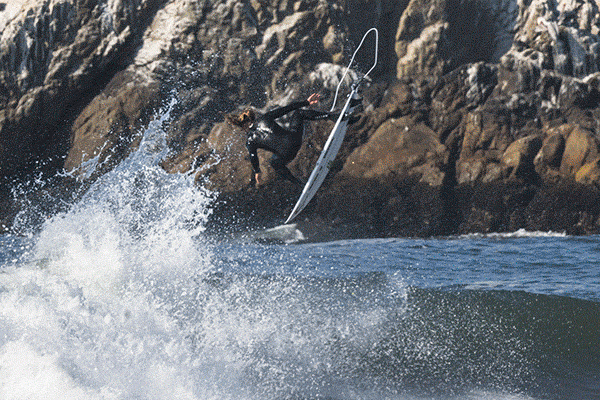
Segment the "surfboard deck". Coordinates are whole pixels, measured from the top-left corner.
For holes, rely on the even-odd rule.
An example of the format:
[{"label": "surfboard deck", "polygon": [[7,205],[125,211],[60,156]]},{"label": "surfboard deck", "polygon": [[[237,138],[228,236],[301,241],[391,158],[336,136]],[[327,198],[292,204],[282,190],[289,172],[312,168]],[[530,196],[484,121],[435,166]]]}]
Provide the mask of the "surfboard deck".
[{"label": "surfboard deck", "polygon": [[376,67],[378,55],[378,30],[375,28],[371,28],[364,34],[362,39],[358,46],[355,50],[345,71],[337,86],[332,107],[332,111],[336,104],[339,90],[353,63],[357,53],[361,48],[367,36],[372,32],[375,36],[374,63],[365,75],[352,85],[351,91],[345,104],[317,162],[298,200],[286,221],[285,224],[289,224],[308,204],[322,184],[330,169],[333,161],[337,154],[341,146],[347,129],[348,121],[353,111],[355,106],[361,103],[358,91],[360,85]]},{"label": "surfboard deck", "polygon": [[357,93],[358,87],[356,87],[351,92],[332,130],[317,162],[308,180],[303,189],[302,193],[285,223],[288,224],[306,207],[321,186],[331,167],[332,163],[336,156],[341,146],[347,130],[348,121],[356,105],[360,103],[360,98]]}]

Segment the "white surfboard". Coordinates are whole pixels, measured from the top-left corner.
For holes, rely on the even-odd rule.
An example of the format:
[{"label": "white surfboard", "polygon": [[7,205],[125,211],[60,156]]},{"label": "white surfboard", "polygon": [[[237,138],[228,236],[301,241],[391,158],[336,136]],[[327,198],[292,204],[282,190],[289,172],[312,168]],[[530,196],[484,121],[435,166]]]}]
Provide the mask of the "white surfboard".
[{"label": "white surfboard", "polygon": [[348,118],[355,107],[350,106],[352,99],[359,99],[357,92],[357,88],[352,90],[341,112],[314,168],[294,208],[284,224],[288,224],[292,220],[305,208],[321,186],[331,167],[332,163],[336,156],[341,146],[347,130]]},{"label": "white surfboard", "polygon": [[348,119],[356,105],[352,106],[351,105],[353,99],[359,99],[357,92],[361,82],[371,73],[377,64],[378,44],[378,32],[376,28],[371,28],[364,35],[359,45],[356,49],[337,87],[331,111],[335,108],[339,90],[354,61],[356,54],[362,46],[369,33],[374,33],[375,37],[375,42],[374,63],[367,73],[357,82],[352,86],[350,94],[348,98],[316,164],[294,208],[284,224],[288,224],[306,207],[317,191],[323,182],[329,171],[332,163],[340,148],[347,130]]}]

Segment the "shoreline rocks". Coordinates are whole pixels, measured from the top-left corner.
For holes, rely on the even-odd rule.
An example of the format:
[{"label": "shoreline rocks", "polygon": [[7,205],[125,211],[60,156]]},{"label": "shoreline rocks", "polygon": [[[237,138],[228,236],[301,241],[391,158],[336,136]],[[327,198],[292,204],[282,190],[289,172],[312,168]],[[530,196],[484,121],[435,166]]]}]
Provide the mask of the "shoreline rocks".
[{"label": "shoreline rocks", "polygon": [[[0,9],[0,198],[2,223],[8,227],[19,207],[9,188],[38,174],[53,176],[64,168],[75,178],[53,181],[57,198],[81,184],[88,185],[137,147],[140,133],[160,105],[175,97],[176,105],[166,129],[170,155],[161,165],[167,172],[195,172],[197,181],[219,192],[211,224],[216,229],[225,221],[234,229],[273,224],[285,219],[298,194],[297,189],[277,178],[261,152],[266,184],[257,189],[250,186],[250,169],[242,137],[223,123],[223,115],[247,104],[261,111],[319,91],[327,109],[344,65],[364,32],[374,26],[380,30],[380,64],[363,91],[364,110],[349,132],[324,187],[299,218],[313,239],[369,236],[432,236],[525,229],[562,231],[573,234],[600,234],[600,15],[596,2],[585,0],[567,2],[499,0],[494,2],[358,0],[327,2],[316,0],[235,1],[231,0],[151,0],[122,1],[19,0]],[[331,128],[330,121],[307,125],[307,139],[289,169],[299,176],[308,177]],[[371,62],[369,51],[360,55],[355,73]],[[85,167],[92,159],[100,166],[90,173]]]}]

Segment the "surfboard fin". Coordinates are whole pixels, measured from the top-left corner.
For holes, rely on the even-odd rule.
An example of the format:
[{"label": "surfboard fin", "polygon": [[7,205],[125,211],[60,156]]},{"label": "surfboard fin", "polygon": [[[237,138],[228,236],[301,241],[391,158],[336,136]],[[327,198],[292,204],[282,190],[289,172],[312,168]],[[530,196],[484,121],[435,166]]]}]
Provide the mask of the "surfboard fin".
[{"label": "surfboard fin", "polygon": [[362,105],[362,98],[360,97],[353,97],[350,101],[350,107],[353,108],[357,106]]}]

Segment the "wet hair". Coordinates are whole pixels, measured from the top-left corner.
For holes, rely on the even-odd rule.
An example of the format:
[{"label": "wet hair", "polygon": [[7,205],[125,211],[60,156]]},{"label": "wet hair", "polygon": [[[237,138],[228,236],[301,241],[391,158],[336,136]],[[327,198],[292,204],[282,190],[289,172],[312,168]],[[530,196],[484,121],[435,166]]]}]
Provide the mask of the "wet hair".
[{"label": "wet hair", "polygon": [[231,124],[240,127],[242,127],[248,122],[254,123],[256,116],[255,112],[252,109],[248,108],[243,111],[244,112],[238,113],[234,113],[227,115],[226,120]]}]

